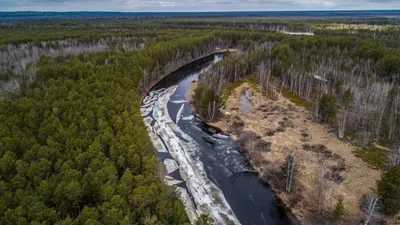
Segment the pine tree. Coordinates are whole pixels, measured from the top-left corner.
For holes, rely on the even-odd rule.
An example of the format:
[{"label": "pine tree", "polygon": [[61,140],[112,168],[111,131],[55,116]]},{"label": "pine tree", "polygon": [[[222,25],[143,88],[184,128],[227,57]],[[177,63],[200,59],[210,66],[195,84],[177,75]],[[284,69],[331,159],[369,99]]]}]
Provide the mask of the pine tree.
[{"label": "pine tree", "polygon": [[400,164],[393,166],[384,174],[382,178],[378,183],[378,190],[379,194],[382,198],[382,202],[383,206],[384,209],[387,214],[395,214],[399,212],[400,212]]},{"label": "pine tree", "polygon": [[335,205],[333,213],[334,220],[336,221],[340,221],[342,220],[345,213],[345,209],[344,205],[343,198],[339,198],[336,204]]},{"label": "pine tree", "polygon": [[212,225],[214,221],[211,217],[208,216],[210,215],[203,214],[202,215],[201,214],[195,224],[196,225]]}]

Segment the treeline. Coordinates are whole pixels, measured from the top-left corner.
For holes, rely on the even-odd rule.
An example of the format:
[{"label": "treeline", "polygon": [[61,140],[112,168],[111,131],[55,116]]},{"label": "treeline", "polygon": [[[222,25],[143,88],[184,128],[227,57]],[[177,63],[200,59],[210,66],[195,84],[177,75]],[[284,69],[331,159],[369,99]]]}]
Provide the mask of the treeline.
[{"label": "treeline", "polygon": [[13,98],[0,101],[0,118],[3,122],[0,126],[0,187],[1,193],[0,224],[145,224],[149,225],[162,224],[185,224],[187,220],[183,206],[175,197],[173,190],[165,185],[161,179],[163,174],[150,142],[139,111],[144,72],[146,68],[153,76],[147,80],[159,78],[162,74],[152,68],[165,65],[179,52],[184,56],[196,57],[199,52],[205,51],[216,41],[213,35],[193,33],[185,37],[152,43],[137,52],[114,52],[60,56],[55,58],[43,57],[39,61],[35,82],[20,95]]},{"label": "treeline", "polygon": [[[360,209],[362,213],[364,224],[371,224],[385,220],[383,214],[392,215],[400,212],[400,172],[400,120],[399,116],[400,108],[399,69],[399,52],[371,39],[363,40],[356,37],[330,37],[326,36],[306,37],[297,37],[271,38],[266,35],[257,41],[250,38],[245,41],[238,40],[237,43],[248,43],[244,45],[246,51],[231,54],[206,73],[200,76],[198,87],[195,91],[194,99],[197,110],[208,120],[216,120],[224,111],[224,100],[233,88],[246,80],[252,85],[256,84],[258,89],[272,99],[276,99],[280,95],[289,93],[296,96],[296,102],[309,106],[315,121],[329,124],[336,129],[338,138],[349,137],[357,142],[363,147],[373,143],[380,143],[391,149],[384,152],[384,161],[380,167],[384,172],[381,179],[377,184],[377,192],[365,195],[360,201]],[[336,221],[343,220],[344,212],[343,200],[339,200],[334,207],[332,214]],[[326,183],[326,173],[322,169],[317,176],[321,184]],[[323,217],[328,211],[321,210],[313,214]],[[320,220],[315,224],[325,224],[330,220]],[[325,194],[326,188],[322,185],[319,190]],[[286,190],[290,193],[290,189],[286,186]],[[292,183],[285,180],[287,185]],[[286,178],[293,176],[286,174]]]},{"label": "treeline", "polygon": [[[358,138],[363,145],[373,142],[383,142],[387,144],[398,144],[400,122],[397,118],[399,108],[396,99],[400,97],[398,90],[400,57],[399,52],[370,41],[362,41],[352,40],[352,48],[350,43],[351,39],[343,42],[340,38],[328,38],[323,42],[317,42],[322,38],[313,38],[312,43],[316,43],[313,47],[308,48],[298,42],[293,41],[275,46],[272,50],[272,63],[265,70],[279,75],[281,86],[307,100],[315,103],[314,111],[317,118],[328,118],[322,115],[324,108],[320,99],[332,94],[336,98],[329,98],[338,105],[337,115],[329,116],[329,123],[337,123],[340,139],[347,132],[354,134],[359,134]],[[326,111],[330,113],[334,108]]]},{"label": "treeline", "polygon": [[376,30],[372,29],[319,29],[315,31],[316,36],[317,35],[321,35],[340,36],[350,36],[369,39],[372,38],[376,40],[378,42],[388,47],[397,49],[398,50],[400,49],[398,31],[399,33],[399,27],[393,27],[395,26],[392,27],[379,29],[377,28]]},{"label": "treeline", "polygon": [[19,44],[23,43],[32,42],[36,45],[40,45],[42,41],[48,41],[61,40],[71,38],[73,38],[83,42],[88,42],[92,40],[97,40],[101,38],[113,37],[118,36],[142,36],[155,37],[162,36],[166,34],[172,32],[164,31],[158,31],[143,29],[131,29],[121,28],[109,29],[100,27],[96,28],[79,28],[81,27],[67,28],[62,26],[50,27],[43,24],[36,24],[36,27],[8,28],[0,28],[0,45],[7,44]]},{"label": "treeline", "polygon": [[[354,37],[328,37],[324,36],[304,37],[280,37],[271,38],[266,36],[257,43],[252,42],[245,54],[230,57],[207,74],[201,77],[202,84],[206,87],[213,89],[217,95],[221,94],[226,84],[238,81],[249,75],[253,74],[261,90],[269,94],[275,95],[287,90],[313,104],[316,118],[322,121],[328,122],[338,129],[339,137],[343,138],[344,134],[358,134],[358,138],[363,145],[373,142],[380,142],[389,145],[396,145],[400,140],[400,119],[398,118],[400,93],[398,89],[400,69],[400,55],[398,51],[387,47],[371,39],[361,39]],[[326,108],[326,98],[334,102],[334,107]],[[333,115],[325,116],[325,112]]]},{"label": "treeline", "polygon": [[[85,40],[81,38],[71,39],[65,39],[34,42],[23,43],[16,45],[12,44],[0,45],[0,94],[6,95],[9,93],[18,93],[29,85],[35,77],[35,73],[36,69],[34,65],[39,59],[43,55],[52,57],[63,56],[70,54],[105,52],[117,51],[121,52],[134,51],[143,48],[146,43],[170,40],[176,38],[185,33],[189,35],[190,31],[183,31],[179,33],[167,31],[159,31],[159,36],[152,32],[137,33],[137,36],[107,36],[96,39]],[[122,35],[117,32],[115,35]],[[57,37],[63,38],[63,35]]]},{"label": "treeline", "polygon": [[70,54],[93,53],[111,51],[132,51],[143,48],[146,43],[153,40],[153,38],[140,36],[138,37],[111,37],[98,39],[94,39],[90,41],[83,42],[76,39],[69,39],[53,41],[42,41],[39,46],[31,42],[17,45],[12,45],[12,44],[0,46],[0,93],[18,93],[23,89],[27,87],[34,78],[36,69],[34,65],[39,59],[42,56],[56,57],[59,56],[66,56]]}]

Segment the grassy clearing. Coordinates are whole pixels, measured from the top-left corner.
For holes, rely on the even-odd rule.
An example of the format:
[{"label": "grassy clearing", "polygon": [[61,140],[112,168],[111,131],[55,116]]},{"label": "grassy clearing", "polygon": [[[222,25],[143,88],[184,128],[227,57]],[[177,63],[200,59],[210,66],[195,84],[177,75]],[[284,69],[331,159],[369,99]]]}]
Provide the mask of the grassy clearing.
[{"label": "grassy clearing", "polygon": [[312,109],[311,108],[311,104],[302,98],[292,93],[287,90],[283,89],[282,92],[283,96],[288,99],[292,102],[298,106],[300,106],[306,108],[308,110]]},{"label": "grassy clearing", "polygon": [[223,104],[225,105],[229,96],[231,95],[234,89],[235,89],[244,83],[244,81],[239,81],[237,82],[232,82],[227,84],[223,87],[221,99]]},{"label": "grassy clearing", "polygon": [[368,164],[371,168],[378,169],[384,169],[387,158],[387,151],[384,149],[374,146],[369,146],[371,147],[364,148],[360,148],[354,151],[354,154]]},{"label": "grassy clearing", "polygon": [[223,87],[221,99],[222,99],[222,103],[225,105],[228,98],[232,93],[234,90],[235,89],[244,83],[248,83],[248,85],[252,88],[257,91],[259,91],[259,89],[256,81],[254,77],[255,76],[250,75],[248,76],[246,76],[245,79],[236,82],[232,82],[227,84]]},{"label": "grassy clearing", "polygon": [[257,83],[257,81],[255,77],[255,75],[249,75],[245,77],[245,81],[247,82],[250,87],[257,91],[260,91],[259,87]]}]

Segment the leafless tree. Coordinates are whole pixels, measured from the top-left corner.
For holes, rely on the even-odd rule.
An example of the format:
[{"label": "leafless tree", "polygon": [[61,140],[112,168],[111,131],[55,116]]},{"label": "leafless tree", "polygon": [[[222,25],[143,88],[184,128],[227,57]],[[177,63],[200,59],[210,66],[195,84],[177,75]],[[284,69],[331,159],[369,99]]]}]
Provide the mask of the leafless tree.
[{"label": "leafless tree", "polygon": [[344,137],[345,130],[347,119],[348,112],[345,110],[341,110],[341,111],[338,117],[338,138],[341,139]]},{"label": "leafless tree", "polygon": [[392,140],[396,130],[396,122],[398,118],[399,111],[400,105],[400,97],[398,89],[396,88],[397,89],[392,89],[389,94],[389,111],[388,109],[389,115],[389,126],[388,139],[391,140]]},{"label": "leafless tree", "polygon": [[270,65],[270,60],[261,62],[259,66],[258,67],[258,83],[261,91],[263,91],[267,93],[268,95],[269,81],[271,72],[270,70],[271,66]]},{"label": "leafless tree", "polygon": [[218,107],[216,103],[216,101],[212,101],[214,102],[208,104],[208,119],[211,121],[215,121],[217,114],[217,109],[218,111],[217,107]]},{"label": "leafless tree", "polygon": [[363,213],[364,219],[364,220],[363,224],[366,225],[373,224],[381,219],[381,216],[379,212],[378,213],[379,207],[379,201],[380,197],[375,194],[368,194],[362,198],[360,204],[361,209]]},{"label": "leafless tree", "polygon": [[328,173],[328,168],[326,162],[321,162],[317,171],[317,172],[314,183],[314,204],[317,210],[320,212],[324,211],[328,206],[328,204],[330,201],[331,196],[332,192],[332,183],[326,177],[327,171]]},{"label": "leafless tree", "polygon": [[389,167],[395,165],[400,164],[400,146],[396,147],[398,148],[394,148],[394,149],[389,151],[388,156],[388,165]]},{"label": "leafless tree", "polygon": [[351,90],[352,89],[347,89],[342,95],[341,93],[340,102],[340,112],[338,118],[338,136],[341,140],[344,136],[346,125],[348,114],[348,112],[353,103],[353,94]]},{"label": "leafless tree", "polygon": [[[378,75],[374,61],[370,59],[355,59],[349,56],[349,50],[331,46],[334,55],[327,55],[311,54],[307,49],[295,53],[298,62],[312,62],[307,64],[309,68],[305,68],[292,66],[285,68],[281,76],[272,78],[271,73],[274,62],[270,54],[271,49],[274,43],[266,43],[257,43],[255,49],[261,52],[251,61],[244,62],[244,57],[247,53],[230,57],[229,61],[223,62],[223,70],[218,68],[203,77],[207,87],[212,88],[219,93],[224,85],[229,82],[234,82],[253,72],[256,72],[258,85],[262,91],[266,91],[273,99],[277,99],[284,88],[285,89],[313,104],[313,112],[318,122],[319,108],[318,101],[322,94],[335,94],[338,100],[339,108],[337,119],[338,137],[343,138],[346,131],[360,134],[358,138],[363,146],[379,140],[383,137],[387,138],[393,143],[400,142],[400,136],[395,134],[399,132],[400,92],[393,82],[377,79]],[[345,96],[346,90],[350,90],[351,98],[346,100]],[[257,68],[256,71],[250,71],[249,68]]]},{"label": "leafless tree", "polygon": [[254,132],[248,131],[244,131],[246,132],[242,132],[239,136],[239,140],[238,141],[245,155],[248,159],[249,161],[253,162],[259,158],[259,156],[257,153],[257,145],[259,142],[259,140]]},{"label": "leafless tree", "polygon": [[295,159],[296,157],[294,153],[292,153],[287,156],[283,165],[282,166],[282,172],[284,173],[285,177],[285,191],[289,193],[290,193],[292,188],[296,170],[295,167]]}]

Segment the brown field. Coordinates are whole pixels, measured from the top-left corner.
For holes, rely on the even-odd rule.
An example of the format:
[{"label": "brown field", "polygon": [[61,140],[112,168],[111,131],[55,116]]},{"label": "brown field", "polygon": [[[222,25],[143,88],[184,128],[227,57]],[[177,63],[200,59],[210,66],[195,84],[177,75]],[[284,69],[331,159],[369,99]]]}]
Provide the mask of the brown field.
[{"label": "brown field", "polygon": [[373,30],[381,31],[387,29],[393,28],[397,29],[398,27],[399,26],[391,25],[379,25],[359,24],[353,24],[333,23],[329,23],[321,26],[320,28],[334,30],[370,30],[375,31]]},{"label": "brown field", "polygon": [[[265,163],[255,165],[260,174],[264,174],[271,180],[267,180],[283,201],[293,209],[293,213],[305,224],[309,224],[308,217],[316,207],[313,199],[316,173],[324,162],[328,171],[335,171],[336,178],[329,182],[330,189],[325,211],[330,211],[339,197],[343,197],[348,219],[355,219],[344,224],[350,224],[360,219],[359,200],[363,195],[374,191],[376,181],[380,179],[381,171],[372,169],[364,162],[355,156],[352,152],[356,147],[344,141],[339,140],[330,127],[312,121],[312,117],[309,111],[296,105],[282,96],[276,101],[271,100],[254,90],[246,83],[233,90],[227,101],[226,108],[230,115],[223,118],[219,121],[212,124],[232,134],[232,138],[238,138],[230,131],[233,122],[239,118],[244,122],[243,131],[253,131],[264,141],[270,144],[269,151],[259,152]],[[285,158],[291,152],[295,152],[298,169],[296,184],[291,196],[282,190],[282,184],[273,179],[273,174],[279,173],[279,169]],[[249,99],[252,105],[251,112],[241,112],[239,98],[246,89],[250,94]]]}]

